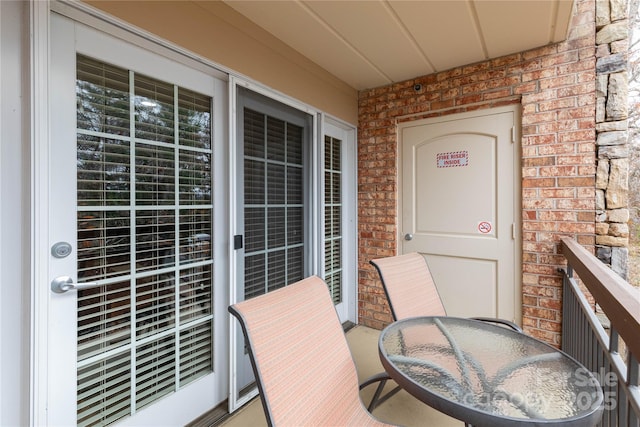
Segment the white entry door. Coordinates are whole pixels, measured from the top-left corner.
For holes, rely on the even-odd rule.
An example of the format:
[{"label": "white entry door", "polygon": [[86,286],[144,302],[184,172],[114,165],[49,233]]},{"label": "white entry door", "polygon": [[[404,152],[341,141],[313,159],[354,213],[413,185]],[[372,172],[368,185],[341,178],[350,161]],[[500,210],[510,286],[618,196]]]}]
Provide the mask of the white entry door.
[{"label": "white entry door", "polygon": [[[52,425],[184,425],[226,398],[225,293],[213,285],[225,268],[213,236],[222,227],[213,216],[217,190],[214,182],[215,166],[227,161],[218,159],[214,147],[223,131],[217,126],[226,120],[213,115],[226,110],[221,100],[227,87],[223,81],[55,14],[51,15],[51,151],[50,278],[52,284],[49,307],[47,424]],[[82,289],[67,289],[74,282]]]},{"label": "white entry door", "polygon": [[518,146],[515,142],[518,133],[517,108],[507,107],[448,116],[405,123],[399,126],[402,171],[401,180],[401,252],[418,252],[425,255],[448,314],[458,316],[493,316],[520,322],[520,284],[518,220],[520,205],[518,196],[519,184]]}]

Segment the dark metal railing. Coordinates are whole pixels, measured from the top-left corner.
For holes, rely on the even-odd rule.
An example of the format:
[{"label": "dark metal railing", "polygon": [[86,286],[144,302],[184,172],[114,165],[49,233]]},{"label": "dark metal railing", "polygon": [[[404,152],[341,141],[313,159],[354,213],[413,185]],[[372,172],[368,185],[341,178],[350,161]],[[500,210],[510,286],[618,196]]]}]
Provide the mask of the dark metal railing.
[{"label": "dark metal railing", "polygon": [[[598,379],[603,389],[605,409],[601,426],[624,427],[640,427],[640,389],[639,385],[640,357],[640,290],[635,289],[573,239],[562,238],[561,249],[567,260],[567,269],[562,269],[563,277],[562,349],[585,365]],[[595,313],[596,304],[605,316],[602,320]],[[602,324],[608,325],[608,332]],[[583,292],[583,287],[587,289],[588,293]]]}]

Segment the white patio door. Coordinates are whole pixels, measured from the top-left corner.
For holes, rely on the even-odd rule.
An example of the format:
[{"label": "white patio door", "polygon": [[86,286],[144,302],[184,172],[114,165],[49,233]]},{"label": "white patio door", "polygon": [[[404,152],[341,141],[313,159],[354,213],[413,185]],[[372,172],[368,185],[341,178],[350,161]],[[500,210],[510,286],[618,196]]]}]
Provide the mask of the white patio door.
[{"label": "white patio door", "polygon": [[[240,301],[264,294],[298,281],[316,272],[313,261],[317,255],[313,237],[313,207],[317,202],[311,193],[313,146],[313,116],[307,112],[283,104],[254,91],[238,86],[236,111],[237,117],[236,132],[237,138],[235,176],[238,193],[236,198],[237,226],[234,242],[236,254],[236,300]],[[234,410],[255,394],[254,377],[240,330],[233,319],[232,331],[236,331],[235,365],[232,369],[234,381],[231,385],[230,408]]]},{"label": "white patio door", "polygon": [[[218,121],[212,111],[226,85],[220,80],[77,23],[53,13],[51,25],[51,153],[50,278],[62,286],[51,291],[49,307],[48,420],[49,425],[184,425],[226,398],[226,363],[224,296],[214,286],[214,264],[218,268],[213,234],[219,228],[214,222],[214,166],[219,163],[213,150]],[[68,283],[76,283],[86,288],[65,290]],[[218,103],[216,111],[225,111]]]},{"label": "white patio door", "polygon": [[404,123],[399,126],[402,171],[401,190],[401,247],[403,253],[416,251],[425,255],[448,314],[459,316],[495,316],[519,322],[519,297],[520,293],[518,217],[520,208],[518,193],[519,171],[517,135],[517,107],[504,107]]},{"label": "white patio door", "polygon": [[[355,167],[355,129],[328,122],[323,123],[323,139],[318,138],[314,131],[317,113],[301,106],[294,107],[238,84],[235,121],[236,121],[235,176],[236,225],[233,242],[234,246],[235,300],[240,301],[264,294],[315,274],[325,279],[341,321],[356,321],[356,284]],[[230,410],[234,411],[257,394],[255,380],[242,334],[236,319],[232,317],[230,326],[231,346]]]}]

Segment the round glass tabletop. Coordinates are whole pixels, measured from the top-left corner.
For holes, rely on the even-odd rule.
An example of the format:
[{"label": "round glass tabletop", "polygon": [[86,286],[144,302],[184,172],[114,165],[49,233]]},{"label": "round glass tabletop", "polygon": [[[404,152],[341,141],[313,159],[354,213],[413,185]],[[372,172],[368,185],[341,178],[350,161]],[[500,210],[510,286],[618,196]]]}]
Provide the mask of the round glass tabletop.
[{"label": "round glass tabletop", "polygon": [[549,345],[524,334],[486,322],[452,317],[421,317],[402,320],[391,324],[380,334],[379,349],[382,363],[389,374],[400,385],[416,397],[439,410],[474,425],[567,425],[594,426],[601,416],[603,396],[599,383],[592,373],[574,359]]}]

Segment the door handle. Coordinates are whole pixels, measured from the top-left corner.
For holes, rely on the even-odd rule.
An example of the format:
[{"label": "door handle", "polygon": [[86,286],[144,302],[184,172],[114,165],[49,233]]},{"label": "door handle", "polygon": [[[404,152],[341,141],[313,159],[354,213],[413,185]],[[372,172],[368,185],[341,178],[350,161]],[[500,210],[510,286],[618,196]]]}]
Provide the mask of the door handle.
[{"label": "door handle", "polygon": [[56,293],[64,293],[71,290],[80,290],[93,288],[101,285],[96,282],[88,282],[79,284],[74,282],[72,278],[68,276],[59,276],[51,281],[51,290]]},{"label": "door handle", "polygon": [[413,239],[413,235],[414,234],[409,233],[405,234],[404,239],[407,241],[409,241]]}]

